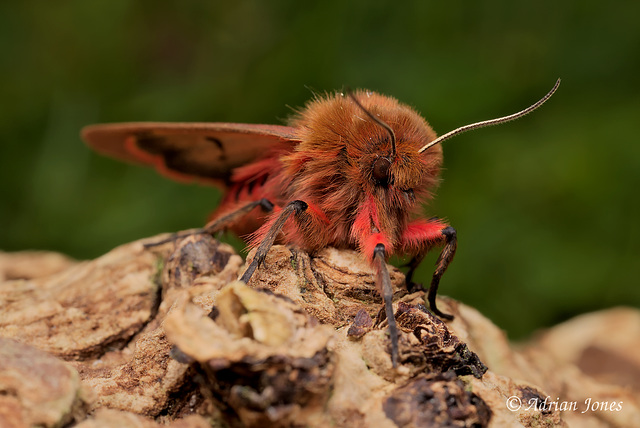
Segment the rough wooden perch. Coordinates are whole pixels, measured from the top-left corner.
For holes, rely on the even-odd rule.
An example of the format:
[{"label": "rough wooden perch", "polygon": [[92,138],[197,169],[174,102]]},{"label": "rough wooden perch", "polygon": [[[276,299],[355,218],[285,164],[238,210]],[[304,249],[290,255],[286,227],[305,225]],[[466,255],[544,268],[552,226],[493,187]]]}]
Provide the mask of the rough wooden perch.
[{"label": "rough wooden perch", "polygon": [[[618,309],[582,316],[541,334],[536,340],[515,351],[500,330],[475,310],[450,299],[442,299],[438,305],[457,317],[446,325],[423,308],[423,293],[405,294],[402,273],[390,266],[400,335],[400,368],[392,369],[385,320],[378,314],[382,303],[375,291],[374,272],[355,252],[326,249],[315,255],[276,245],[248,286],[236,281],[244,262],[230,247],[207,236],[197,235],[146,250],[142,241],[126,244],[91,262],[75,262],[54,253],[0,254],[0,427],[155,427],[165,424],[176,427],[328,427],[521,426],[640,427],[640,312],[630,309]],[[621,406],[586,410],[586,400]],[[575,401],[576,410],[564,408]]]}]

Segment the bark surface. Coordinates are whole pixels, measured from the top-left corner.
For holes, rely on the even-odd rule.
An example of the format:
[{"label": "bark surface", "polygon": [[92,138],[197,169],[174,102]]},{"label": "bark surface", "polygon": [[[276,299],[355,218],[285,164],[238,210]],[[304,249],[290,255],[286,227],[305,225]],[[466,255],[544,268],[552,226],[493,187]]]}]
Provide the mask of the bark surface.
[{"label": "bark surface", "polygon": [[396,318],[400,332],[398,369],[391,367],[389,338],[373,269],[355,252],[328,248],[312,255],[287,247],[275,245],[248,285],[236,281],[245,264],[232,248],[205,235],[197,235],[149,248],[143,244],[162,240],[163,236],[126,244],[93,261],[77,262],[60,255],[46,252],[0,253],[0,427],[242,427],[421,427],[426,426],[489,427],[627,427],[640,426],[640,311],[624,307],[582,316],[549,330],[516,349],[507,340],[503,332],[474,309],[447,298],[439,299],[439,307],[456,318],[445,323],[425,309],[423,292],[406,294],[403,273],[390,266]]}]

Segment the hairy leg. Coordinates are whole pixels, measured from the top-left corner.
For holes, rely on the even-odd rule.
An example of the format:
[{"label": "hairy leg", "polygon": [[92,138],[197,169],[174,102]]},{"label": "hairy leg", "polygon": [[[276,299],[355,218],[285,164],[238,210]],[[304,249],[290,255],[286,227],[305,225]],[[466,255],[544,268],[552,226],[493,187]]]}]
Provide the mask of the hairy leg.
[{"label": "hairy leg", "polygon": [[435,217],[427,221],[418,221],[409,224],[402,238],[403,251],[410,252],[416,254],[408,264],[409,269],[406,275],[407,288],[413,289],[412,281],[415,270],[419,265],[428,251],[433,247],[438,246],[444,246],[436,262],[436,266],[427,295],[427,300],[431,309],[434,313],[442,318],[449,319],[453,319],[452,315],[443,313],[437,308],[436,299],[437,292],[441,278],[453,259],[457,246],[457,234],[455,229]]}]

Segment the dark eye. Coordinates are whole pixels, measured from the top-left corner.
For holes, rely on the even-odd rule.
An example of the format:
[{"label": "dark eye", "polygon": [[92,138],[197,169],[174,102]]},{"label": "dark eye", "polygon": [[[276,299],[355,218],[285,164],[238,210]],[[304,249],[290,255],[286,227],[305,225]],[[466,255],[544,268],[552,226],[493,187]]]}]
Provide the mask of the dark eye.
[{"label": "dark eye", "polygon": [[390,178],[390,171],[391,163],[389,159],[385,157],[378,157],[374,162],[372,172],[373,177],[379,184],[384,185],[389,184]]}]

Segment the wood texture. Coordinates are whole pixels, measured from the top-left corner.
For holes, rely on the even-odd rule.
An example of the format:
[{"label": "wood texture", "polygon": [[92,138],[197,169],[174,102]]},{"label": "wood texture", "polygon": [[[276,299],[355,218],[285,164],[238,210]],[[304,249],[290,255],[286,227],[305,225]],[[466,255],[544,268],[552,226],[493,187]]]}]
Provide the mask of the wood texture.
[{"label": "wood texture", "polygon": [[[472,308],[443,297],[438,305],[457,318],[447,324],[424,310],[424,292],[408,294],[402,289],[403,273],[390,266],[397,323],[400,330],[398,370],[391,368],[388,334],[371,266],[355,252],[329,248],[312,255],[284,246],[274,246],[248,285],[234,281],[243,270],[243,261],[230,247],[207,236],[198,235],[146,249],[143,244],[163,236],[126,244],[91,262],[76,262],[52,253],[0,254],[0,343],[0,426],[156,427],[166,423],[173,427],[308,427],[536,426],[640,427],[639,310],[623,308],[587,315],[549,330],[516,352],[501,330]],[[588,398],[600,402],[622,402],[620,410],[584,410]],[[514,395],[523,405],[512,412],[505,403]],[[575,401],[578,409],[562,411],[558,404]]]}]

